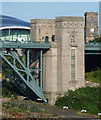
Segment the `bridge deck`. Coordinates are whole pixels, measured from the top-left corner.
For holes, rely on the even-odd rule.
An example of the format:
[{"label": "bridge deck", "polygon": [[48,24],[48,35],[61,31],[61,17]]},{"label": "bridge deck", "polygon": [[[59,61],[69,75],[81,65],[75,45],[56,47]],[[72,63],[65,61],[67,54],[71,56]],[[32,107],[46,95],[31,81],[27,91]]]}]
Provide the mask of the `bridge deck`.
[{"label": "bridge deck", "polygon": [[101,43],[95,43],[97,44],[91,43],[89,44],[85,44],[85,51],[101,51]]},{"label": "bridge deck", "polygon": [[17,42],[13,42],[9,41],[11,42],[0,42],[1,46],[0,44],[0,48],[17,48],[15,49],[27,48],[40,49],[49,49],[51,46],[50,42],[35,42],[37,41],[31,42],[32,41],[28,42],[23,42],[25,43]]},{"label": "bridge deck", "polygon": [[94,43],[96,44],[92,43],[88,43],[86,44],[85,45],[85,54],[88,55],[101,55],[101,43]]},{"label": "bridge deck", "polygon": [[[0,48],[16,48],[17,49],[26,48],[41,49],[49,49],[51,47],[51,43],[49,42],[39,42],[35,41],[31,42],[32,41],[28,42],[23,42],[25,43],[18,42],[10,41],[8,42],[0,42]],[[89,43],[85,44],[85,54],[101,54],[101,43],[95,43],[97,44],[92,43]]]}]

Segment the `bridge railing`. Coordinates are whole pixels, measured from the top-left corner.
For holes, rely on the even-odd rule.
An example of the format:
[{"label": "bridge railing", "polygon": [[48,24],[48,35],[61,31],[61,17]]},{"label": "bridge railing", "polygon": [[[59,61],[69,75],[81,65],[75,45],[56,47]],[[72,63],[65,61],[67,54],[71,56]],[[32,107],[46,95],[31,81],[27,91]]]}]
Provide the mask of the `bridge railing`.
[{"label": "bridge railing", "polygon": [[101,45],[101,42],[95,42],[97,43],[91,42],[85,42],[85,45]]}]

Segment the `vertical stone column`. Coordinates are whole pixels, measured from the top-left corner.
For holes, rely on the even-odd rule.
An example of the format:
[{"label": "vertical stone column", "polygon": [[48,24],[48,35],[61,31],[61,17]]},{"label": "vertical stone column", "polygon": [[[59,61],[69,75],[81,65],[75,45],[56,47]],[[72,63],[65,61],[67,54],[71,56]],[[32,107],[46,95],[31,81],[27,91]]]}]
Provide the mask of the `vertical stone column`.
[{"label": "vertical stone column", "polygon": [[56,25],[55,32],[57,43],[57,84],[58,94],[63,94],[70,89],[74,90],[79,87],[81,87],[85,85],[84,80],[84,27],[83,18],[81,17],[56,17],[55,22],[55,27]]},{"label": "vertical stone column", "polygon": [[44,94],[48,100],[48,103],[52,105],[54,105],[56,100],[57,94],[57,45],[55,42],[50,44],[53,46],[43,55],[43,88]]},{"label": "vertical stone column", "polygon": [[96,12],[87,12],[83,15],[85,15],[85,41],[87,42],[95,40],[94,39],[94,37],[98,37],[98,13]]}]

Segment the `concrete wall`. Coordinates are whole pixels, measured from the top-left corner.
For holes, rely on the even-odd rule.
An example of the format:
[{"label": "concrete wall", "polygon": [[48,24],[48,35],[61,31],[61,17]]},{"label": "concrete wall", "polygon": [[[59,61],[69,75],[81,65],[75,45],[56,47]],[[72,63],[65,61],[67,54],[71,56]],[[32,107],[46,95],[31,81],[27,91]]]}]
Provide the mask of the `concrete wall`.
[{"label": "concrete wall", "polygon": [[43,90],[44,94],[48,100],[48,103],[52,105],[55,104],[56,99],[57,95],[57,44],[55,43],[51,43],[52,45],[51,49],[44,54],[43,57]]},{"label": "concrete wall", "polygon": [[[43,91],[45,96],[48,100],[48,103],[51,104],[55,104],[56,99],[57,95],[57,44],[56,42],[52,42],[52,35],[55,35],[55,21],[50,19],[49,20],[47,19],[34,19],[32,20],[31,21],[31,41],[39,41],[44,42],[45,40],[46,35],[47,36],[49,37],[49,41],[51,42],[51,46],[50,50],[46,51],[44,51],[43,58]],[[42,39],[43,37],[44,39]]]},{"label": "concrete wall", "polygon": [[[57,74],[58,84],[57,82],[58,93],[64,94],[64,92],[69,91],[67,90],[71,89],[73,90],[77,88],[85,85],[84,80],[84,29],[83,18],[81,17],[56,17],[55,22],[56,20],[56,29],[55,33],[57,41]],[[75,49],[75,79],[73,82],[71,79],[71,49]],[[71,42],[71,36],[74,35],[75,37],[75,42]]]},{"label": "concrete wall", "polygon": [[45,41],[45,37],[48,36],[49,37],[49,41],[52,41],[51,37],[53,36],[51,35],[55,35],[55,24],[54,20],[50,19],[32,19],[31,22],[31,41]]}]

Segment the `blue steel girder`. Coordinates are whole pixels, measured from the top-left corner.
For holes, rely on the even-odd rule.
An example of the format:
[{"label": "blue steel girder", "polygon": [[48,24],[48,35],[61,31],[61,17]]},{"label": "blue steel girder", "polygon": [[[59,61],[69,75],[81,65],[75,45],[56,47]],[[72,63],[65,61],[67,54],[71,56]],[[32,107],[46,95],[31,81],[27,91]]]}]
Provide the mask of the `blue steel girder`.
[{"label": "blue steel girder", "polygon": [[[25,67],[25,66],[19,59],[16,55],[15,51],[10,51],[9,54],[6,54],[2,52],[0,52],[1,57],[6,61],[9,65],[16,73],[24,83],[25,84],[26,84],[28,88],[29,88],[39,97],[44,101],[46,102],[46,100],[43,94],[42,89],[40,89],[38,85],[31,74],[29,69],[27,64],[27,67]],[[18,69],[16,65],[15,64],[15,60],[22,66],[23,70]],[[20,70],[21,71],[25,72],[27,76],[27,80],[20,74]],[[7,55],[12,57],[13,59],[13,64],[4,56],[8,56]],[[30,81],[29,79],[30,77]]]},{"label": "blue steel girder", "polygon": [[32,93],[31,95],[31,92],[26,89],[27,87],[27,85],[23,83],[25,82],[21,81],[21,79],[17,77],[16,81],[15,79],[12,75],[12,78],[11,75],[10,75],[6,72],[4,66],[3,69],[2,69],[4,73],[9,79],[19,90],[24,96],[34,99],[32,98],[35,97]]},{"label": "blue steel girder", "polygon": [[97,44],[91,43],[86,43],[85,46],[85,55],[101,55],[101,43],[95,43]]},{"label": "blue steel girder", "polygon": [[18,80],[16,80],[4,70],[7,69],[2,66],[2,70],[5,75],[9,78],[10,82],[11,82],[20,90],[22,94],[26,96],[25,92],[23,88],[22,89],[20,85],[22,84],[18,84]]},{"label": "blue steel girder", "polygon": [[94,52],[98,51],[101,51],[101,44],[99,43],[100,44],[96,43],[98,44],[85,44],[85,51],[96,51]]},{"label": "blue steel girder", "polygon": [[2,44],[1,42],[2,46],[0,46],[0,48],[14,48],[19,49],[24,48],[28,49],[26,48],[30,49],[28,48],[39,49],[49,49],[51,46],[50,42],[39,42],[35,41],[31,42],[30,40],[30,42],[26,42],[22,43],[18,41],[19,42],[13,41],[7,41],[9,42],[4,41],[4,43],[2,40]]}]

